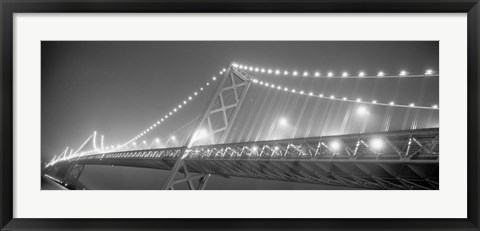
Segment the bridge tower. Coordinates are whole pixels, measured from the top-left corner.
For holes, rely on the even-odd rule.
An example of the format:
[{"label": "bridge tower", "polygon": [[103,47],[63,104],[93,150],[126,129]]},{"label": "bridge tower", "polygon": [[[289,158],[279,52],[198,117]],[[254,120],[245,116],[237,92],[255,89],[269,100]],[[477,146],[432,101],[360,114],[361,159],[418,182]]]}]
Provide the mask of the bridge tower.
[{"label": "bridge tower", "polygon": [[[173,190],[175,184],[186,182],[191,190],[200,189],[204,189],[210,177],[210,174],[205,174],[200,177],[198,187],[194,187],[193,180],[199,177],[190,174],[184,161],[188,154],[187,150],[195,143],[194,137],[200,128],[207,128],[210,136],[209,144],[220,144],[224,142],[232,126],[250,87],[251,83],[251,78],[244,73],[239,71],[230,63],[221,74],[220,78],[215,90],[203,112],[196,124],[193,130],[188,136],[182,150],[182,154],[175,163],[163,187],[164,190]],[[185,178],[174,180],[179,172],[183,172]]]}]

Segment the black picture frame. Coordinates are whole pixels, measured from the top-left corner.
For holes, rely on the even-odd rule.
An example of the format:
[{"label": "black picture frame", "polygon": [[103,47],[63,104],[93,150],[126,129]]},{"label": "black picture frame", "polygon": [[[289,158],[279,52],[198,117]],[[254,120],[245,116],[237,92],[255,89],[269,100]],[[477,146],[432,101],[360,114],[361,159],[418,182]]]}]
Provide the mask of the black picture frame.
[{"label": "black picture frame", "polygon": [[[310,0],[306,1],[284,0],[267,0],[249,1],[231,0],[227,1],[213,0],[146,0],[142,1],[128,0],[101,0],[79,1],[55,0],[0,0],[1,14],[1,95],[0,172],[0,230],[152,230],[274,230],[354,230],[358,229],[435,230],[480,230],[479,195],[479,131],[478,127],[479,83],[479,47],[480,5],[478,0],[382,0]],[[175,12],[236,13],[284,13],[288,12],[297,13],[325,12],[332,13],[434,13],[457,12],[468,13],[468,161],[468,218],[464,219],[25,219],[13,218],[13,100],[13,13],[39,13],[88,13],[92,12],[103,13]]]}]

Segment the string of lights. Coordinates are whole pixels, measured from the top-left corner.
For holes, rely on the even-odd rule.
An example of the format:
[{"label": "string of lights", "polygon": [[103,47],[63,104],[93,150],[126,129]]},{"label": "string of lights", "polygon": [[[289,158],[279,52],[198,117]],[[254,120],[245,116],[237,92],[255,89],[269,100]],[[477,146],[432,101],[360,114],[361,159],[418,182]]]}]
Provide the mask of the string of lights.
[{"label": "string of lights", "polygon": [[370,101],[365,101],[360,98],[350,99],[347,97],[337,97],[334,95],[325,95],[322,93],[315,93],[311,91],[309,92],[307,91],[290,88],[284,86],[276,85],[272,83],[261,81],[257,79],[253,79],[251,83],[257,84],[264,87],[274,89],[281,91],[288,92],[294,94],[320,98],[323,99],[348,102],[362,104],[376,105],[394,107],[398,107],[418,109],[439,110],[439,106],[437,104],[429,106],[419,106],[414,103],[404,104],[398,104],[393,101],[389,102],[380,102],[374,99]]},{"label": "string of lights", "polygon": [[291,71],[283,69],[275,69],[243,65],[234,63],[232,66],[238,70],[254,73],[258,73],[281,77],[293,77],[316,78],[333,78],[345,78],[354,79],[361,78],[359,79],[384,78],[415,78],[434,77],[438,77],[439,73],[434,71],[431,69],[426,70],[423,74],[418,74],[410,73],[405,70],[401,70],[400,72],[393,74],[380,71],[374,75],[361,71],[357,73],[353,74],[347,71],[337,72],[329,71],[325,73],[321,73],[320,71],[316,71],[312,72],[306,71],[301,72],[296,70]]}]

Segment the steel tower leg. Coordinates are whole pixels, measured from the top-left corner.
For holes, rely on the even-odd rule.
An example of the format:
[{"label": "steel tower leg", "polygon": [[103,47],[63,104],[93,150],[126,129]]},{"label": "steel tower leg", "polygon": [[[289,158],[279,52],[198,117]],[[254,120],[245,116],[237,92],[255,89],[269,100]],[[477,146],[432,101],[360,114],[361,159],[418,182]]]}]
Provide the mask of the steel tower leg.
[{"label": "steel tower leg", "polygon": [[[194,177],[189,173],[184,160],[188,155],[188,149],[192,146],[195,141],[192,139],[197,130],[201,127],[205,127],[209,130],[210,138],[210,144],[216,144],[224,142],[230,130],[247,93],[251,83],[251,78],[244,73],[237,71],[231,63],[222,75],[214,93],[208,103],[201,116],[197,122],[194,130],[188,136],[184,145],[184,149],[171,170],[166,182],[163,187],[164,190],[173,189],[174,184],[182,182],[188,182],[190,189],[194,189],[191,179]],[[210,174],[206,174],[200,178],[200,180],[198,189],[204,189],[210,177]],[[219,127],[213,127],[211,121],[213,119],[223,119],[223,126]],[[175,180],[176,175],[182,168],[185,175],[185,179]],[[226,101],[226,95],[230,99],[234,98],[234,100]]]}]

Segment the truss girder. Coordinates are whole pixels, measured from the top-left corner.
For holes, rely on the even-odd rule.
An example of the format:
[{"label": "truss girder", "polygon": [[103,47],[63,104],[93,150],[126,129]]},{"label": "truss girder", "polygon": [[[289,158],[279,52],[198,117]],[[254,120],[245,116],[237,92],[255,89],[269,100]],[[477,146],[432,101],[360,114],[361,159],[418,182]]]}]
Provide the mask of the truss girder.
[{"label": "truss girder", "polygon": [[[193,147],[185,150],[184,166],[179,166],[179,171],[188,173],[185,179],[177,182],[186,182],[193,179],[203,179],[208,182],[206,175],[217,175],[225,177],[241,177],[342,186],[361,188],[380,189],[439,189],[439,176],[438,167],[439,163],[438,128],[409,131],[403,131],[323,137],[280,140],[200,146]],[[186,148],[174,148],[126,151],[93,155],[60,162],[56,165],[102,165],[129,166],[171,170]],[[368,145],[371,138],[382,138],[386,143],[381,150],[372,150]],[[328,148],[331,141],[340,141],[343,147],[337,151],[333,151]]]}]

